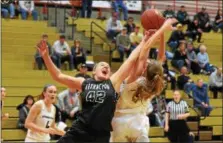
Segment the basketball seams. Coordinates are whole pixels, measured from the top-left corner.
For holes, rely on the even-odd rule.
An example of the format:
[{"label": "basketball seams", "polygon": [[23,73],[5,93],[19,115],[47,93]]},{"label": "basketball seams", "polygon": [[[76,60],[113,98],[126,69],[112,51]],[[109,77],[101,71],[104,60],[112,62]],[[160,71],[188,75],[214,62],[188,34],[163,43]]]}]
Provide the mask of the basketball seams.
[{"label": "basketball seams", "polygon": [[141,19],[141,23],[143,27],[145,30],[154,29],[158,29],[162,26],[163,22],[162,18],[159,14],[158,15],[154,9],[149,9],[151,10],[147,10],[142,14]]}]

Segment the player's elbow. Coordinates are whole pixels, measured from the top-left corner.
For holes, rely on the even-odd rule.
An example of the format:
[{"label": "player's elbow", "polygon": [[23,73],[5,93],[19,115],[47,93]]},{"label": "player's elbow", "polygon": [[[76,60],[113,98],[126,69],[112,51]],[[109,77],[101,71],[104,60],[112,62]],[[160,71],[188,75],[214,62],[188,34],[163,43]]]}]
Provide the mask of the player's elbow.
[{"label": "player's elbow", "polygon": [[28,129],[30,128],[30,124],[29,121],[26,120],[24,126],[27,130]]},{"label": "player's elbow", "polygon": [[58,81],[56,82],[61,82],[63,77],[63,74],[61,72],[57,72],[59,73],[52,75],[53,80]]}]

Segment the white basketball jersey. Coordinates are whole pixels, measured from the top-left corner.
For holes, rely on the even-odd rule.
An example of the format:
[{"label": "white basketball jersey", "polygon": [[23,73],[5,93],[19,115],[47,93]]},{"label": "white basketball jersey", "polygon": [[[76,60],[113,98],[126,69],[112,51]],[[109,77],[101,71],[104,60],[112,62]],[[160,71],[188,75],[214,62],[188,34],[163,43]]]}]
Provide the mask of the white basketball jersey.
[{"label": "white basketball jersey", "polygon": [[[51,105],[51,107],[50,111],[48,111],[45,104],[43,100],[39,100],[41,101],[37,101],[40,102],[42,104],[42,108],[39,114],[35,120],[34,123],[39,127],[44,128],[48,128],[52,125],[53,121],[54,123],[56,110],[54,106],[55,105]],[[26,138],[29,139],[35,140],[39,142],[44,142],[45,140],[45,142],[50,140],[50,135],[45,133],[36,132],[29,129],[28,128],[28,132]]]},{"label": "white basketball jersey", "polygon": [[[147,83],[145,77],[139,77],[136,81],[135,83],[131,83],[129,84],[123,83],[120,88],[121,95],[119,100],[117,104],[118,106],[116,108],[116,112],[128,114],[129,113],[139,113],[146,114],[148,107],[149,103],[151,99],[140,101],[136,103],[132,101],[132,97],[135,92],[136,91],[138,87],[135,85],[140,84],[142,85]],[[135,84],[136,83],[138,84]]]}]

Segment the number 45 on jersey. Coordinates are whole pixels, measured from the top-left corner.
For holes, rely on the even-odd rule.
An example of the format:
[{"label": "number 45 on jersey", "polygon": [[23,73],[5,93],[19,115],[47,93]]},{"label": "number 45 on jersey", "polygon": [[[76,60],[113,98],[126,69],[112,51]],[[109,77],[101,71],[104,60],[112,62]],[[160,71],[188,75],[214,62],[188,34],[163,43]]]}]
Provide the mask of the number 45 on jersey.
[{"label": "number 45 on jersey", "polygon": [[88,92],[88,93],[86,97],[86,101],[88,102],[103,103],[105,98],[105,93],[106,95],[105,91],[92,91]]}]

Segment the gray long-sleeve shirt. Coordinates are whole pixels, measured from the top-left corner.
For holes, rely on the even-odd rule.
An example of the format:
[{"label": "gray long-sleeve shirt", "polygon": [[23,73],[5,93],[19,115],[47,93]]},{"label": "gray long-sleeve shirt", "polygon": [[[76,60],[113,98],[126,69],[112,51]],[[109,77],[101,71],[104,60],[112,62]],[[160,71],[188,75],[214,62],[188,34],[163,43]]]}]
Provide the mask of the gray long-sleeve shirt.
[{"label": "gray long-sleeve shirt", "polygon": [[212,73],[209,78],[209,86],[222,87],[222,86],[223,78],[222,80],[223,77],[221,73],[221,76],[217,75],[217,71],[216,71]]},{"label": "gray long-sleeve shirt", "polygon": [[[77,92],[73,93],[70,93],[68,89],[66,90],[65,90],[59,93],[58,98],[58,104],[57,104],[60,109],[66,111],[69,115],[72,110],[76,110],[77,111],[81,109],[80,102],[78,97],[78,93]],[[72,105],[71,101],[72,99],[73,103]]]},{"label": "gray long-sleeve shirt", "polygon": [[189,61],[193,61],[193,63],[196,59],[197,61],[197,56],[195,52],[193,51],[187,51],[187,58]]},{"label": "gray long-sleeve shirt", "polygon": [[124,48],[129,48],[130,44],[130,39],[128,35],[126,34],[127,35],[119,34],[116,39],[117,46],[126,47]]}]

